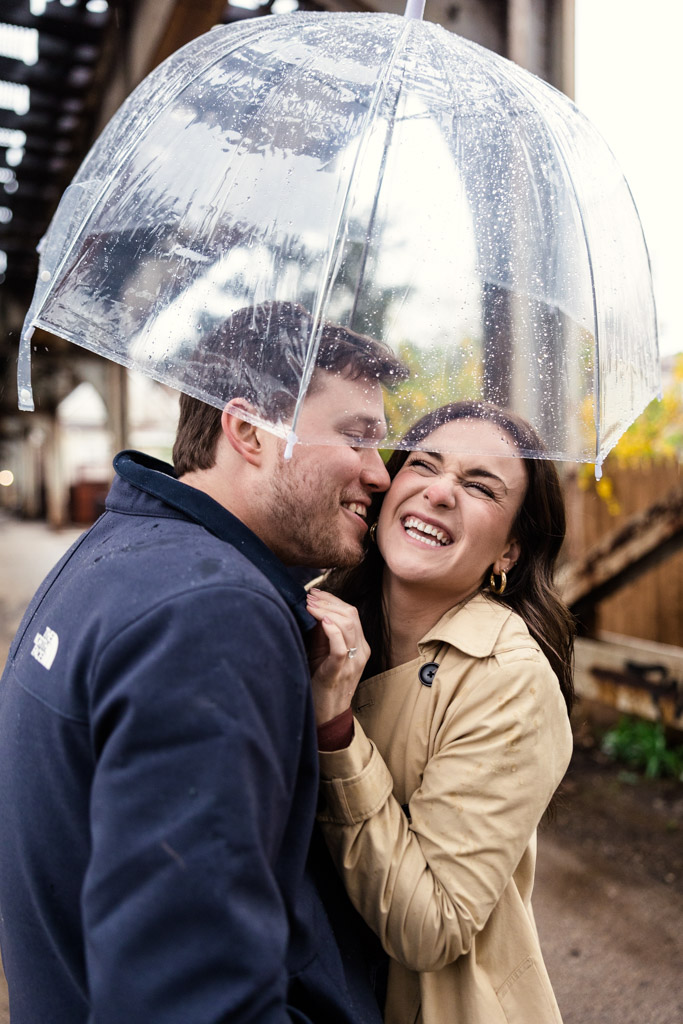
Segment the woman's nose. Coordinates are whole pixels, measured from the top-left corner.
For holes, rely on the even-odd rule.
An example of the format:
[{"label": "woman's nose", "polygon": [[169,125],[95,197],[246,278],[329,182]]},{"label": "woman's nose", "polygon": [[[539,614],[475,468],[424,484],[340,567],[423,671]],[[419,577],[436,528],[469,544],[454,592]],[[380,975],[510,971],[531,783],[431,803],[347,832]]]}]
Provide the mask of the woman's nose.
[{"label": "woman's nose", "polygon": [[425,499],[433,506],[443,506],[451,508],[455,506],[456,499],[455,492],[455,488],[452,482],[444,478],[433,481],[425,490],[424,495]]}]

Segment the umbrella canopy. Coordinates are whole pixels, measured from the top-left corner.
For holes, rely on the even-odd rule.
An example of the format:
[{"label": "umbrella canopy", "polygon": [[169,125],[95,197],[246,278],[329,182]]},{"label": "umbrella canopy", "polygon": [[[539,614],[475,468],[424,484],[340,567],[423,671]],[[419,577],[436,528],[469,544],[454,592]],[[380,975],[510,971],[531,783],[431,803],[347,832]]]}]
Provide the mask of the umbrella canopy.
[{"label": "umbrella canopy", "polygon": [[[394,15],[294,13],[217,28],[175,53],[138,87],[107,126],[67,190],[42,245],[38,284],[25,324],[19,375],[20,407],[33,407],[27,363],[35,325],[221,408],[235,391],[230,377],[204,348],[204,340],[235,312],[275,302],[299,303],[309,311],[307,335],[299,344],[291,413],[255,419],[292,438],[316,362],[323,325],[330,321],[380,340],[401,356],[411,372],[388,396],[389,433],[382,446],[399,448],[404,430],[420,415],[450,400],[481,397],[526,417],[545,441],[547,457],[600,463],[623,431],[660,389],[656,323],[647,249],[629,188],[602,138],[565,96],[510,62],[429,22]],[[272,387],[266,351],[248,372],[255,389]],[[232,367],[249,360],[237,340],[229,350]]]}]

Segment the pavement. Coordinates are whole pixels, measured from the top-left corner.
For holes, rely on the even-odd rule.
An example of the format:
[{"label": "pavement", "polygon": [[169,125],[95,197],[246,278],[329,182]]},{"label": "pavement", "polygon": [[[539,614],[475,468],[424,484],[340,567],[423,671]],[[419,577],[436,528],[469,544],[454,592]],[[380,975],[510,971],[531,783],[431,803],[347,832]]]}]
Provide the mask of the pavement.
[{"label": "pavement", "polygon": [[28,602],[47,572],[83,531],[83,527],[72,527],[58,531],[48,529],[44,523],[15,519],[0,510],[0,663],[3,667],[10,644]]},{"label": "pavement", "polygon": [[[27,604],[48,570],[81,533],[82,527],[54,531],[47,528],[44,523],[17,520],[0,510],[0,666],[4,667],[10,644]],[[9,1014],[7,992],[3,976],[0,969],[0,1024],[9,1024]]]},{"label": "pavement", "polygon": [[[622,785],[618,772],[605,769],[596,773],[577,764],[570,768],[554,820],[541,826],[534,908],[546,962],[565,1024],[683,1024],[683,875],[680,838],[683,833],[683,788],[650,784],[637,788]],[[0,665],[4,665],[9,645],[27,604],[46,572],[81,533],[82,527],[51,531],[43,523],[19,521],[0,512]],[[0,1024],[9,1024],[6,987],[0,973]]]},{"label": "pavement", "polygon": [[565,1024],[683,1024],[683,946],[681,938],[683,899],[662,885],[642,884],[615,872],[611,861],[605,858],[599,871],[593,858],[589,861],[557,839],[547,836],[539,844],[539,859],[534,898],[534,907],[544,955]]}]

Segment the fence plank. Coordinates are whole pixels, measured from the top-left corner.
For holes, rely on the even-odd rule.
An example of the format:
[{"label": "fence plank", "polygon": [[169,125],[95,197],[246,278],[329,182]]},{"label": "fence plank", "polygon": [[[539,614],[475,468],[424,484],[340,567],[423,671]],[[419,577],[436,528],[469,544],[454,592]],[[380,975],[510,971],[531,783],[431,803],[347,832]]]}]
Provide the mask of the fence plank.
[{"label": "fence plank", "polygon": [[593,605],[669,557],[683,546],[683,487],[663,499],[630,517],[593,545],[583,557],[565,565],[558,582],[565,601],[571,606],[586,604]]},{"label": "fence plank", "polygon": [[[673,461],[663,461],[633,468],[622,468],[611,458],[605,464],[605,476],[613,483],[614,497],[621,509],[618,515],[611,514],[605,501],[601,500],[592,488],[582,487],[575,471],[565,471],[565,491],[568,509],[568,534],[565,549],[566,561],[577,564],[585,557],[589,549],[606,535],[615,531],[633,515],[641,512],[676,489],[683,490],[683,465]],[[611,596],[607,596],[596,606],[595,631],[603,630],[662,643],[678,645],[683,641],[683,550],[673,555],[670,549],[661,565],[651,568],[633,582],[623,586]]]},{"label": "fence plank", "polygon": [[612,707],[620,711],[651,720],[661,720],[664,724],[683,730],[683,648],[672,645],[652,643],[612,634],[602,634],[600,639],[578,638],[575,647],[575,687],[578,695]]}]

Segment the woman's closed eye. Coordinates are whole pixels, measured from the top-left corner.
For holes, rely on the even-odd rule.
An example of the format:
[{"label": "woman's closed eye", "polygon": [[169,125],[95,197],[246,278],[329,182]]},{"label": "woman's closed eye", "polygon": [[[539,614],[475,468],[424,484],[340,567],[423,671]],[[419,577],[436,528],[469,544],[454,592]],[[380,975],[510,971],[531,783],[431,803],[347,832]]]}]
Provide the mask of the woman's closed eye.
[{"label": "woman's closed eye", "polygon": [[[462,475],[458,474],[458,481],[465,490],[483,498],[496,501],[501,499],[506,490],[504,483],[495,475],[483,470],[477,470],[464,471]],[[437,476],[446,470],[439,455],[425,457],[418,455],[411,455],[407,460],[404,467],[415,471],[421,475]],[[493,483],[489,484],[481,478],[487,479],[491,477]]]},{"label": "woman's closed eye", "polygon": [[470,481],[464,481],[464,487],[468,489],[477,491],[488,498],[495,499],[496,495],[492,488],[478,481]]},{"label": "woman's closed eye", "polygon": [[411,457],[406,463],[406,467],[424,470],[434,474],[437,470],[437,467],[433,464],[426,460],[418,457]]}]

